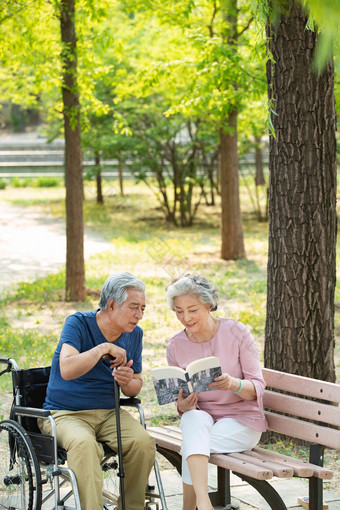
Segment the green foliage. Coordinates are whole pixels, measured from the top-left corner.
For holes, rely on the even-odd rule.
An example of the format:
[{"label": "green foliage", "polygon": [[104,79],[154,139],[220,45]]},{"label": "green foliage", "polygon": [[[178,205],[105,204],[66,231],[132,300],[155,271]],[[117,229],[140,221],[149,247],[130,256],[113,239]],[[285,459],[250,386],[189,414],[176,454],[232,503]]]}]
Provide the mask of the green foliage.
[{"label": "green foliage", "polygon": [[21,177],[23,178],[16,177],[12,178],[9,183],[11,187],[16,188],[36,187],[43,188],[57,187],[63,184],[63,180],[61,178],[46,176],[41,176],[36,178],[28,177]]},{"label": "green foliage", "polygon": [[307,10],[310,16],[312,30],[314,27],[314,22],[319,32],[319,36],[315,62],[316,68],[320,71],[332,56],[332,53],[336,55],[335,63],[339,72],[340,42],[340,5],[338,0],[329,0],[326,2],[321,2],[317,0],[299,0]]},{"label": "green foliage", "polygon": [[14,177],[15,178],[11,179],[10,184],[13,188],[23,188],[27,187],[30,183],[30,181],[28,178],[24,178]]},{"label": "green foliage", "polygon": [[[49,333],[44,335],[35,329],[24,329],[12,327],[6,317],[1,312],[0,317],[0,357],[10,357],[16,360],[20,368],[27,367],[50,365],[52,356],[57,342],[57,336]],[[0,389],[9,391],[11,385],[11,381],[10,376],[1,376],[0,381]],[[21,310],[24,308],[21,304]],[[4,305],[3,299],[1,304]]]},{"label": "green foliage", "polygon": [[55,187],[60,186],[62,182],[61,178],[52,177],[48,176],[41,176],[31,182],[31,186],[43,188],[46,187]]},{"label": "green foliage", "polygon": [[53,274],[36,280],[32,283],[28,282],[22,282],[17,285],[15,291],[2,299],[5,304],[12,300],[29,300],[33,303],[44,303],[57,301],[63,298],[63,292],[65,277],[65,271],[60,271],[59,273]]},{"label": "green foliage", "polygon": [[183,226],[191,225],[193,221],[204,192],[204,185],[207,174],[207,160],[217,158],[217,136],[208,132],[206,124],[197,120],[195,122],[179,114],[167,118],[163,113],[168,103],[160,95],[156,97],[139,98],[138,102],[132,99],[126,100],[119,104],[120,111],[132,133],[126,140],[125,151],[132,162],[131,168],[138,181],[144,181],[154,192],[168,221]]},{"label": "green foliage", "polygon": [[42,366],[51,363],[52,356],[58,339],[56,335],[43,335],[38,333],[34,330],[18,330],[11,328],[5,328],[0,331],[0,356],[4,357],[8,356],[13,358],[18,362],[20,366],[34,367],[35,366]]},{"label": "green foliage", "polygon": [[[321,2],[318,0],[298,0],[305,10],[308,17],[306,29],[313,30],[318,30],[318,39],[317,50],[315,56],[315,66],[318,71],[322,70],[331,57],[335,55],[335,64],[339,72],[340,60],[340,4],[338,0],[330,0],[326,2]],[[284,7],[284,3],[279,0],[274,0],[270,3],[269,0],[252,0],[252,8],[261,26],[265,25],[271,17],[274,23],[278,20]]]},{"label": "green foliage", "polygon": [[7,185],[6,181],[0,178],[0,190],[4,190],[5,189]]}]

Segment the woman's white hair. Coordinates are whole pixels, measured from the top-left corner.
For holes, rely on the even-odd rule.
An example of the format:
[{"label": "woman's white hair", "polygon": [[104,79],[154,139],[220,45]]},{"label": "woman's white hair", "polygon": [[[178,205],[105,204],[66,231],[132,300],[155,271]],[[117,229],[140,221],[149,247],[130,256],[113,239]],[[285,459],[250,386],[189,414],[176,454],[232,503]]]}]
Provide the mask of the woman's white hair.
[{"label": "woman's white hair", "polygon": [[196,295],[203,304],[210,306],[210,311],[215,311],[218,306],[218,290],[216,286],[211,283],[203,276],[191,274],[185,274],[185,275],[170,283],[167,288],[166,295],[168,304],[171,309],[175,311],[174,300],[177,297],[189,294]]},{"label": "woman's white hair", "polygon": [[127,289],[133,289],[145,292],[145,284],[139,279],[133,275],[129,273],[125,272],[120,273],[115,273],[110,275],[105,282],[102,288],[100,297],[99,306],[100,310],[106,310],[109,302],[109,300],[114,300],[120,307],[127,298]]}]

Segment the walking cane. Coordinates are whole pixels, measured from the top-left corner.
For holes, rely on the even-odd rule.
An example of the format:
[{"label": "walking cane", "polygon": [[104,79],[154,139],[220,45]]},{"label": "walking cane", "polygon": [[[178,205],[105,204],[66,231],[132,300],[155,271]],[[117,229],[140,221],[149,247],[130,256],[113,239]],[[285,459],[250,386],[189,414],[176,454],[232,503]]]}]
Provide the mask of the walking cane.
[{"label": "walking cane", "polygon": [[114,378],[114,394],[116,406],[116,428],[117,432],[118,460],[118,476],[120,480],[120,492],[121,504],[122,510],[125,510],[125,501],[124,480],[125,474],[124,472],[122,454],[121,432],[120,421],[120,404],[119,385]]}]

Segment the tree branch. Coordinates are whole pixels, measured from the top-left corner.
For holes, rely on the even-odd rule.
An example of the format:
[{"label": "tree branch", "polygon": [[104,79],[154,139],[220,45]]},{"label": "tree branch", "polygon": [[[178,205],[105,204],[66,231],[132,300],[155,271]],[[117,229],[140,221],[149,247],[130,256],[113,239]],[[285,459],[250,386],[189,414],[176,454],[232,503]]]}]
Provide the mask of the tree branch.
[{"label": "tree branch", "polygon": [[254,19],[253,15],[249,20],[246,26],[237,34],[237,38],[238,38],[247,30],[248,30],[251,24]]},{"label": "tree branch", "polygon": [[211,20],[209,25],[208,26],[209,33],[211,38],[215,37],[214,36],[214,32],[213,27],[214,20],[218,10],[217,7],[216,2],[214,2],[214,8]]}]

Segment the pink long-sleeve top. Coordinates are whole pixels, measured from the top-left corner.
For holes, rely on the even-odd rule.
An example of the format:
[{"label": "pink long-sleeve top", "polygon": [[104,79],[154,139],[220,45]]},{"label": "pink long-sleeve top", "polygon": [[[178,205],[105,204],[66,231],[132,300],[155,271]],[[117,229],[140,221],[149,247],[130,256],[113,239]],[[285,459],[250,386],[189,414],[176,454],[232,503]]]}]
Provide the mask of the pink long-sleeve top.
[{"label": "pink long-sleeve top", "polygon": [[258,351],[254,339],[245,325],[235,320],[221,318],[219,326],[214,336],[210,341],[202,343],[193,343],[187,336],[183,329],[168,341],[166,349],[167,361],[170,366],[177,366],[185,369],[188,364],[195,360],[211,356],[217,356],[220,360],[222,372],[237,378],[250,380],[254,385],[257,396],[257,400],[243,400],[239,395],[229,391],[217,390],[198,393],[198,408],[209,413],[215,421],[227,417],[231,417],[255,430],[264,431],[268,428],[263,410],[263,394],[265,387],[265,382],[262,375]]}]

